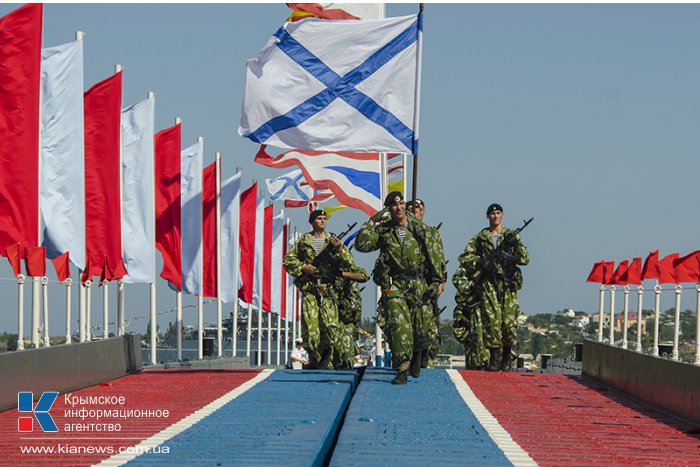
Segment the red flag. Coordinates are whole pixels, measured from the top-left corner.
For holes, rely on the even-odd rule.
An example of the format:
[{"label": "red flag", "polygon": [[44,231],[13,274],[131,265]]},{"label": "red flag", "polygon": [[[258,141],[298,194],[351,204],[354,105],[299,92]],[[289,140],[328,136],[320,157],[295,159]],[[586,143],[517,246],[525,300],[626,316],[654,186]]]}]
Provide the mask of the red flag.
[{"label": "red flag", "polygon": [[659,259],[658,261],[659,250],[655,250],[650,253],[645,261],[642,271],[641,276],[641,280],[652,279],[658,279],[659,275],[658,268]]},{"label": "red flag", "polygon": [[610,280],[610,284],[617,285],[627,285],[627,281],[625,277],[627,271],[629,266],[629,261],[624,260],[619,263],[617,268],[613,274]]},{"label": "red flag", "polygon": [[109,263],[106,258],[105,258],[100,279],[100,287],[104,280],[111,281],[120,279],[127,274],[123,261],[121,260],[118,262],[116,267],[112,267]]},{"label": "red flag", "polygon": [[46,251],[45,247],[27,247],[25,250],[24,261],[25,259],[25,267],[28,276],[35,277],[44,277],[46,274]]},{"label": "red flag", "polygon": [[604,284],[612,284],[612,281],[615,269],[615,262],[613,261],[605,261],[604,264]]},{"label": "red flag", "polygon": [[625,280],[627,284],[640,285],[641,283],[641,271],[642,267],[641,256],[633,259],[629,266],[627,270],[623,275],[623,280]]},{"label": "red flag", "polygon": [[122,73],[118,72],[93,86],[85,93],[84,101],[85,129],[85,158],[86,256],[92,259],[89,268],[93,275],[108,276],[103,269],[105,264],[116,264],[122,261],[120,181],[121,175],[120,145],[121,129]]},{"label": "red flag", "polygon": [[161,131],[155,135],[155,176],[156,198],[156,246],[163,256],[163,268],[160,276],[175,286],[178,290],[182,290],[181,210],[181,184],[180,180],[181,172],[181,125],[177,124],[171,127]]},{"label": "red flag", "polygon": [[39,227],[39,127],[42,20],[43,5],[39,4],[27,4],[0,18],[0,168],[0,255],[12,244],[20,243],[24,246],[37,246]]},{"label": "red flag", "polygon": [[586,282],[590,282],[603,283],[604,281],[605,263],[604,261],[600,261],[595,263],[586,281]]},{"label": "red flag", "polygon": [[202,236],[203,250],[203,297],[216,297],[217,291],[217,281],[216,270],[217,266],[216,233],[216,163],[212,163],[203,170],[202,191],[203,213],[203,232]]},{"label": "red flag", "polygon": [[69,263],[69,252],[65,252],[52,260],[59,282],[63,282],[67,279],[71,277],[71,273]]},{"label": "red flag", "polygon": [[240,271],[242,286],[239,290],[239,298],[247,303],[252,303],[253,289],[255,236],[257,193],[257,181],[250,188],[242,193],[240,197],[239,228]]},{"label": "red flag", "polygon": [[5,248],[4,252],[4,256],[6,256],[11,266],[16,277],[21,274],[21,259],[23,256],[23,249],[20,244],[16,243],[10,245]]},{"label": "red flag", "polygon": [[361,19],[353,15],[352,15],[341,9],[324,9],[322,5],[317,3],[287,3],[287,5],[290,9],[294,10],[290,16],[289,21],[294,22],[309,17],[316,17],[331,20],[356,20]]},{"label": "red flag", "polygon": [[267,312],[271,312],[271,295],[272,257],[272,235],[273,213],[273,205],[269,205],[264,210],[263,248],[263,273],[262,296],[262,309]]},{"label": "red flag", "polygon": [[668,255],[658,262],[658,267],[659,275],[658,279],[660,284],[675,284],[677,283],[674,272],[674,261],[679,258],[679,253],[673,253]]},{"label": "red flag", "polygon": [[677,283],[700,283],[700,250],[697,250],[674,261],[674,273]]},{"label": "red flag", "polygon": [[[287,286],[287,275],[286,271],[282,265],[282,281],[281,288],[282,292],[281,297],[281,317],[286,320],[287,314],[287,297],[288,293]],[[282,260],[284,260],[288,250],[288,226],[286,222],[283,228],[283,233]]]}]

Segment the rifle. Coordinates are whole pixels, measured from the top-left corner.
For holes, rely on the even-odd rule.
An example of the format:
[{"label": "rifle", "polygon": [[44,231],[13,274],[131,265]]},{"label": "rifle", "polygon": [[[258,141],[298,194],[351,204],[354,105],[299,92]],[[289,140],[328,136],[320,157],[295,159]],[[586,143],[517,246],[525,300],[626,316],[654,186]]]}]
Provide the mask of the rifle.
[{"label": "rifle", "polygon": [[[472,285],[467,294],[467,307],[471,308],[476,306],[480,303],[477,300],[476,285],[481,279],[485,272],[478,268],[471,276]],[[486,261],[487,262],[493,262],[504,256],[504,248],[505,242],[501,242],[490,254]],[[516,235],[523,231],[534,219],[534,216],[529,219],[523,221],[523,225],[512,231],[513,235]]]},{"label": "rifle", "polygon": [[[324,278],[326,281],[333,278],[325,277],[319,273],[315,273],[308,276],[304,274],[295,280],[295,284],[297,287],[301,287],[308,281],[315,281],[318,286]],[[330,256],[335,248],[330,241],[324,248],[313,260],[311,264],[317,268]],[[352,224],[349,224],[347,229],[338,235],[337,238],[341,240],[357,225],[357,221]]]}]

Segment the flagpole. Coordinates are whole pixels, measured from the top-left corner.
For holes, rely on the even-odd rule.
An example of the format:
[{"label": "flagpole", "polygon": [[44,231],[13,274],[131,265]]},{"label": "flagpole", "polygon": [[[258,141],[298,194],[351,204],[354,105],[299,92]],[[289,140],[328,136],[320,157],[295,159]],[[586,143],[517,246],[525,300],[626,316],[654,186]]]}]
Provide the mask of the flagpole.
[{"label": "flagpole", "polygon": [[[282,268],[282,274],[285,279],[284,283],[285,285],[283,293],[285,294],[285,306],[284,310],[285,314],[284,350],[285,354],[284,360],[285,364],[288,360],[289,342],[289,297],[287,281],[289,281],[289,277],[286,272],[284,268]],[[283,250],[288,247],[288,243],[290,230],[290,221],[289,216],[286,221],[286,234],[284,240],[284,246]]]},{"label": "flagpole", "polygon": [[106,279],[102,281],[103,291],[103,338],[106,339],[108,338],[108,301],[109,281]]},{"label": "flagpole", "polygon": [[217,357],[223,357],[222,348],[222,312],[221,289],[221,176],[221,153],[216,151],[216,168],[215,172],[216,184],[216,298],[217,320]]},{"label": "flagpole", "polygon": [[48,277],[44,276],[41,279],[42,290],[43,306],[43,325],[44,347],[50,347],[49,323],[48,310]]},{"label": "flagpole", "polygon": [[72,282],[71,278],[67,278],[64,282],[66,287],[66,344],[70,344],[72,342],[71,333],[71,325],[70,321],[71,317],[71,288]]},{"label": "flagpole", "polygon": [[[383,355],[379,356],[380,352],[382,339],[382,331],[378,323],[379,308],[376,305],[380,300],[382,292],[380,286],[375,286],[375,312],[376,316],[375,323],[375,364],[377,367],[382,366]],[[387,195],[388,188],[387,185],[387,153],[380,153],[380,201],[384,199]]]},{"label": "flagpole", "polygon": [[[422,33],[419,28],[417,40],[417,54],[416,77],[416,84],[414,98],[414,103],[415,107],[414,112],[414,124],[413,128],[414,132],[413,163],[412,197],[413,200],[417,199],[418,158],[418,151],[416,145],[419,135],[420,96],[420,95],[422,60]],[[419,3],[419,12],[420,20],[422,23],[422,17],[424,10],[424,3]]]},{"label": "flagpole", "polygon": [[25,277],[22,273],[17,276],[18,288],[18,331],[17,350],[25,350],[24,343],[24,287]]},{"label": "flagpole", "polygon": [[41,296],[40,282],[41,278],[39,277],[32,277],[32,343],[36,349],[40,347],[40,338],[41,338],[39,330]]},{"label": "flagpole", "polygon": [[[156,320],[157,318],[155,296],[155,284],[152,284],[151,289],[151,361],[155,365],[157,358],[156,335]],[[177,349],[178,361],[182,361],[182,327],[183,323],[182,316],[182,290],[176,290],[176,315],[177,327],[176,331],[177,339]],[[179,117],[175,117],[175,125],[181,124],[183,120]],[[154,178],[155,176],[155,162],[154,164]],[[154,194],[154,208],[155,206],[155,192]]]},{"label": "flagpole", "polygon": [[[292,285],[291,303],[292,311],[292,337],[293,345],[295,345],[294,341],[297,337],[297,318],[296,320],[297,315],[296,300],[296,288],[293,282]],[[296,244],[297,236],[297,227],[295,225],[293,236],[293,238]],[[287,279],[291,279],[291,275],[290,277]]]},{"label": "flagpole", "polygon": [[250,358],[251,344],[251,325],[252,303],[248,303],[247,306],[246,332],[246,357]]},{"label": "flagpole", "polygon": [[[203,262],[203,255],[200,254],[200,288],[198,298],[198,329],[199,327],[198,336],[198,359],[203,359],[203,345],[204,329],[203,306],[204,280],[203,271],[204,271]],[[200,226],[200,237],[203,243],[203,222]],[[200,136],[196,140],[203,145],[204,138]],[[203,190],[199,193],[203,195]],[[202,248],[203,244],[199,247]]]},{"label": "flagpole", "polygon": [[[236,357],[237,355],[238,309],[238,289],[240,258],[239,234],[240,232],[240,194],[239,198],[237,210],[238,221],[235,227],[234,235],[236,239],[235,243],[236,247],[234,251],[234,262],[233,287],[236,292],[233,302],[232,337],[232,357]],[[236,167],[236,174],[241,171],[240,167]]]},{"label": "flagpole", "polygon": [[91,331],[90,327],[91,315],[91,289],[92,281],[90,277],[85,282],[85,293],[86,297],[85,316],[85,320],[83,324],[85,331],[85,338],[87,341],[91,341]]},{"label": "flagpole", "polygon": [[78,281],[79,279],[79,342],[85,342],[85,330],[84,325],[86,317],[86,288],[82,278],[83,271],[79,269]]},{"label": "flagpole", "polygon": [[[125,291],[122,278],[118,278],[117,299],[117,321],[116,325],[117,329],[117,335],[123,335],[124,321],[124,307],[124,295]],[[122,196],[123,184],[123,170],[122,163],[123,159],[122,150],[122,139],[120,136],[119,141],[119,189],[120,197]],[[108,338],[108,322],[106,319],[105,322],[104,339]],[[122,71],[122,66],[119,64],[115,64],[115,73],[118,73]],[[120,235],[121,244],[120,249],[123,258],[124,247],[123,244],[123,236]],[[120,134],[121,132],[121,110],[119,113],[120,124]],[[120,201],[120,210],[123,209],[123,203]],[[106,310],[104,315],[108,317]],[[123,210],[121,214],[123,218]]]}]

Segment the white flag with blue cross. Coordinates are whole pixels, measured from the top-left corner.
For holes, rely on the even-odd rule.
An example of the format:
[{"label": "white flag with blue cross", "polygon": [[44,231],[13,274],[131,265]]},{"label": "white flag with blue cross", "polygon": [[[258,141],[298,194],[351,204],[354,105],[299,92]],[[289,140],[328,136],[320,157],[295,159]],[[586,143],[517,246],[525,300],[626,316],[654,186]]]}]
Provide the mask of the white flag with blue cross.
[{"label": "white flag with blue cross", "polygon": [[385,19],[337,20],[307,19],[293,23],[287,23],[277,31],[255,59],[248,60],[246,86],[239,134],[255,142],[285,148],[327,151],[382,152],[417,153],[417,89],[419,44],[422,27],[422,14]]}]

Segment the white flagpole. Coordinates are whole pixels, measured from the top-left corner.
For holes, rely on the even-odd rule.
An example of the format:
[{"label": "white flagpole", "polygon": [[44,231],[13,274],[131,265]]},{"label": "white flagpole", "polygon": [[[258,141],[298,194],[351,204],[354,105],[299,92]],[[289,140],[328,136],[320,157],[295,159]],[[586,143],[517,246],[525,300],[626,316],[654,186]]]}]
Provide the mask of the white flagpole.
[{"label": "white flagpole", "polygon": [[[122,335],[122,330],[124,326],[124,318],[123,314],[124,296],[125,291],[121,277],[118,281],[117,296],[117,321],[116,325],[117,329],[117,335]],[[120,199],[122,195],[122,181],[123,177],[122,156],[122,139],[120,136],[119,141],[119,187]],[[107,289],[105,284],[105,307],[104,314],[105,318],[104,329],[104,339],[108,338],[108,317],[106,303],[106,299]],[[121,72],[123,67],[119,64],[115,64],[115,73]],[[123,242],[123,236],[120,235],[121,242],[120,249],[123,258],[124,245]],[[120,121],[119,126],[121,129],[121,110],[119,114]],[[123,209],[123,203],[120,202],[120,209]],[[119,213],[124,217],[123,216],[123,212]]]},{"label": "white flagpole", "polygon": [[22,273],[17,276],[18,288],[18,333],[17,350],[25,350],[24,343],[24,287],[25,277]]},{"label": "white flagpole", "polygon": [[85,319],[84,323],[82,323],[85,329],[85,338],[87,341],[91,341],[91,331],[90,327],[91,315],[91,289],[92,281],[89,277],[85,282],[86,307],[85,312]]},{"label": "white flagpole", "polygon": [[251,321],[252,309],[252,304],[248,303],[247,309],[246,330],[246,357],[250,358],[251,340],[251,327],[252,319]]},{"label": "white flagpole", "polygon": [[124,281],[121,277],[117,282],[118,292],[118,335],[121,336],[125,335],[125,314],[124,316],[125,308],[125,285]]},{"label": "white flagpole", "polygon": [[642,307],[643,301],[643,295],[644,289],[642,285],[640,284],[637,289],[638,296],[637,309],[637,336],[636,351],[642,353],[642,319],[643,311]]},{"label": "white flagpole", "polygon": [[105,279],[102,281],[103,291],[103,337],[104,339],[108,338],[108,301],[109,281]]},{"label": "white flagpole", "polygon": [[[294,342],[297,337],[297,322],[296,293],[296,286],[293,286],[291,297],[292,317],[292,337],[293,345],[295,345]],[[296,244],[297,238],[297,228],[295,225],[293,237]],[[290,275],[289,280],[293,280]]]},{"label": "white flagpole", "polygon": [[32,343],[35,348],[39,348],[41,336],[39,331],[40,323],[40,318],[41,310],[40,312],[41,300],[41,277],[32,277]]},{"label": "white flagpole", "polygon": [[257,366],[262,366],[262,356],[261,354],[262,350],[262,340],[261,342],[262,336],[262,307],[260,303],[257,310],[258,311],[257,332]]},{"label": "white flagpole", "polygon": [[[203,359],[203,344],[204,330],[203,307],[203,294],[204,290],[203,277],[203,255],[200,255],[200,264],[199,269],[201,273],[200,280],[200,289],[198,297],[198,359]],[[203,222],[200,226],[200,237],[203,241]],[[196,139],[199,143],[203,143],[204,138],[200,136]],[[203,243],[200,246],[201,249],[203,247]]]},{"label": "white flagpole", "polygon": [[[414,98],[414,105],[415,105],[413,126],[414,136],[414,146],[416,141],[419,140],[420,104],[421,71],[422,69],[422,33],[419,29],[417,40],[417,51],[416,74]],[[412,199],[416,200],[417,196],[418,155],[417,148],[414,147],[413,154],[413,169],[412,192]],[[419,8],[421,17],[424,10],[424,4],[420,3]]]},{"label": "white flagpole", "polygon": [[204,328],[203,315],[203,297],[201,292],[197,297],[198,299],[198,359],[202,360],[203,356],[203,339],[204,331],[203,326]]},{"label": "white flagpole", "polygon": [[48,310],[48,277],[44,276],[41,279],[43,302],[43,338],[45,347],[50,347],[49,323]]},{"label": "white flagpole", "polygon": [[179,290],[176,295],[176,323],[177,327],[176,331],[177,345],[177,357],[178,361],[182,361],[182,331],[183,327],[182,304],[182,294]]},{"label": "white flagpole", "polygon": [[222,348],[222,325],[221,276],[221,176],[221,153],[216,151],[216,168],[215,172],[216,184],[216,268],[216,297],[217,319],[217,357],[223,357]]},{"label": "white flagpole", "polygon": [[[374,305],[377,318],[375,324],[375,364],[377,367],[384,365],[383,359],[383,355],[380,356],[380,352],[382,339],[382,331],[377,323],[378,323],[378,315],[379,311],[377,304],[381,297],[381,288],[377,285],[375,288],[375,300]],[[387,195],[387,154],[383,153],[380,156],[380,203]],[[406,167],[404,167],[404,183],[405,185],[406,173]],[[405,193],[404,194],[404,198],[406,198]]]},{"label": "white flagpole", "polygon": [[64,283],[66,287],[66,344],[71,344],[72,340],[71,333],[71,290],[72,282],[71,278],[67,278]]},{"label": "white flagpole", "polygon": [[[285,287],[283,291],[285,299],[285,320],[284,343],[284,360],[285,364],[288,360],[289,342],[289,303],[288,282],[290,278],[283,267],[282,273],[285,278]],[[289,248],[288,243],[290,231],[290,220],[291,219],[287,218],[286,223],[286,234],[284,237],[284,248]]]},{"label": "white flagpole", "polygon": [[[149,284],[150,299],[150,314],[152,323],[156,318],[156,282],[155,281]],[[156,200],[155,177],[155,149],[153,155],[154,160],[152,166],[151,178],[154,182],[152,197],[153,207],[152,225],[154,237],[156,233],[156,225],[155,212]],[[180,322],[178,322],[177,333],[178,361],[181,359],[181,315],[180,313]],[[157,359],[156,348],[152,346],[151,351],[151,363],[155,364]],[[155,99],[155,92],[147,92],[147,99]],[[177,309],[181,314],[181,301]],[[155,333],[152,329],[152,335]]]},{"label": "white flagpole", "polygon": [[266,317],[267,323],[267,365],[271,365],[271,343],[272,325],[271,327],[272,319],[272,311],[268,311],[270,312],[267,312],[267,319]]},{"label": "white flagpole", "polygon": [[[239,273],[240,265],[240,247],[239,243],[240,223],[240,194],[237,209],[239,213],[238,216],[238,222],[235,228],[234,235],[236,239],[236,247],[234,253],[234,265],[233,284],[234,290],[238,290]],[[238,323],[237,325],[238,317],[238,297],[236,292],[236,296],[233,302],[232,335],[232,357],[237,357],[237,341]],[[236,173],[240,173],[240,167],[236,167]]]},{"label": "white flagpole", "polygon": [[79,342],[85,342],[85,328],[84,324],[86,319],[86,290],[85,283],[81,280],[83,272],[84,271],[80,270],[78,271],[79,275],[78,277],[79,285]]}]

